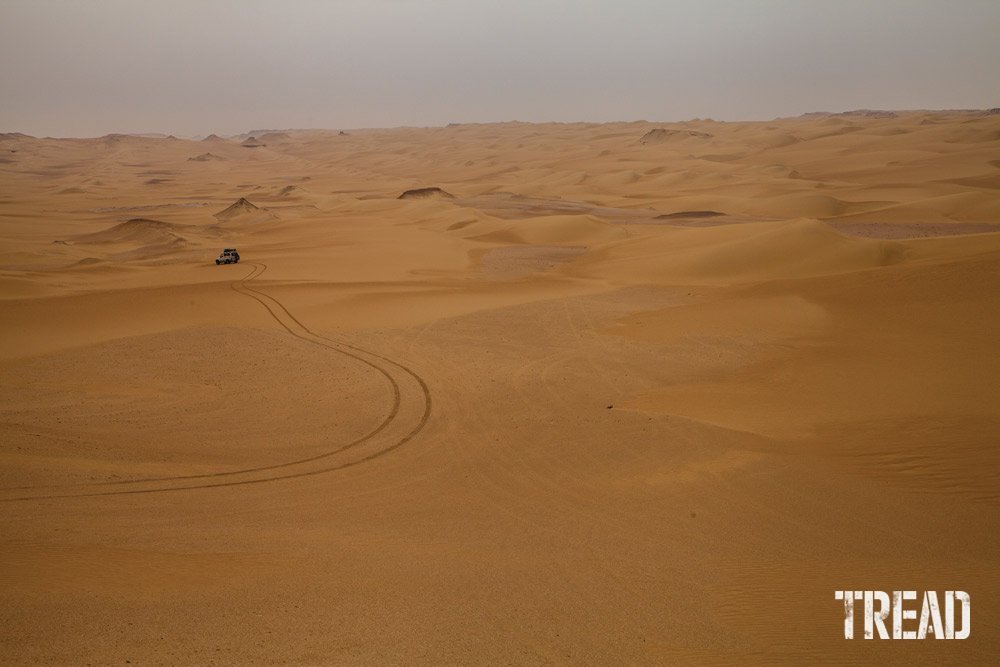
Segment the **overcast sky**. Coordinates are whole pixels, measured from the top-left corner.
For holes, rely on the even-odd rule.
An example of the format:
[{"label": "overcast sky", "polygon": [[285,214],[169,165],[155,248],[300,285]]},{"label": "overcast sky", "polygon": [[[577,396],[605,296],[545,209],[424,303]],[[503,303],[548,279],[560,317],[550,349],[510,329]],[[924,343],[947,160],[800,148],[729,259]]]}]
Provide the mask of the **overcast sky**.
[{"label": "overcast sky", "polygon": [[188,136],[237,133],[254,128],[335,128],[442,125],[450,122],[668,120],[708,117],[723,120],[764,119],[816,110],[1000,107],[1000,0],[530,0],[155,0],[0,0],[0,130],[57,136],[95,136],[111,132],[162,132]]}]

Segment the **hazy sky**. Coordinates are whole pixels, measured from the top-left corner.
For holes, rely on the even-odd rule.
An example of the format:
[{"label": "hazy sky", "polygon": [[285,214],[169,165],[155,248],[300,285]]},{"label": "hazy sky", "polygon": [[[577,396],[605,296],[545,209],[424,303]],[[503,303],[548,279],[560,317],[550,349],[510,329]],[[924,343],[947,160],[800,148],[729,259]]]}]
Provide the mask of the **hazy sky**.
[{"label": "hazy sky", "polygon": [[352,128],[511,120],[540,121],[679,120],[705,116],[725,120],[770,118],[809,111],[863,108],[975,108],[1000,106],[1000,0],[574,0],[327,0],[0,0],[0,130],[59,136],[95,136],[110,132],[160,132],[187,135],[242,132],[254,128]]}]

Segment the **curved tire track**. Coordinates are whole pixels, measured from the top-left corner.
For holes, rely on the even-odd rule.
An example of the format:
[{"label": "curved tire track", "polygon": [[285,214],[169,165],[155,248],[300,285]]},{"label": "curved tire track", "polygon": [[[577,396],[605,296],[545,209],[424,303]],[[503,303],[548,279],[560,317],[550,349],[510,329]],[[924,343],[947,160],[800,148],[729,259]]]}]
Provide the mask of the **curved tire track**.
[{"label": "curved tire track", "polygon": [[[80,489],[79,493],[34,494],[0,499],[1,502],[152,493],[256,484],[328,473],[353,467],[388,454],[407,443],[421,431],[429,420],[432,408],[431,394],[425,380],[409,367],[392,359],[357,346],[315,333],[294,316],[278,299],[249,286],[249,282],[260,277],[268,268],[265,263],[249,263],[253,268],[247,276],[230,284],[232,290],[258,302],[281,327],[292,336],[349,357],[370,367],[385,377],[392,388],[393,397],[392,406],[387,416],[364,436],[317,455],[276,464],[209,473],[74,484],[9,487],[3,491],[36,491],[60,489]],[[368,443],[399,419],[404,394],[397,379],[381,362],[399,370],[416,382],[422,396],[423,410],[416,424],[402,436],[360,458],[332,465],[302,470],[293,469],[325,460]],[[114,487],[157,484],[154,488],[114,488]],[[96,487],[104,490],[85,490]],[[198,482],[179,484],[175,482]]]}]

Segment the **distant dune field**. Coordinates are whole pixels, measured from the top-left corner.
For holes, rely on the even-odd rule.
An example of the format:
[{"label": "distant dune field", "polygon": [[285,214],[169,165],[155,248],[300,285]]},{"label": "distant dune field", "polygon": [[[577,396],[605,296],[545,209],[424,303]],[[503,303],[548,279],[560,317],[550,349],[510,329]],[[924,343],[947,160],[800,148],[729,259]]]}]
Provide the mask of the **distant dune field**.
[{"label": "distant dune field", "polygon": [[[750,122],[453,125],[441,128],[261,132],[196,140],[118,135],[74,140],[0,134],[0,656],[9,663],[118,663],[643,664],[853,661],[990,663],[1000,651],[1000,354],[1000,115],[987,112],[861,112]],[[967,590],[975,607],[972,638],[963,642],[846,642],[835,590]],[[240,264],[215,266],[214,258],[226,247],[239,248]]]}]

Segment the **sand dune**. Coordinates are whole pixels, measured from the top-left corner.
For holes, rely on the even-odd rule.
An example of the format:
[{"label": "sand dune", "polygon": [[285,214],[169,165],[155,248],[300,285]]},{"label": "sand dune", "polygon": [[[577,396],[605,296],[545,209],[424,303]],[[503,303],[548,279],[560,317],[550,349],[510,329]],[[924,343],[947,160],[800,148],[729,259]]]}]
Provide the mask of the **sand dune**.
[{"label": "sand dune", "polygon": [[449,199],[455,196],[436,186],[429,187],[410,189],[405,191],[399,195],[398,199],[416,199],[439,198]]},{"label": "sand dune", "polygon": [[222,161],[227,159],[223,157],[209,152],[210,153],[204,153],[197,156],[191,157],[187,159],[190,161],[202,162],[217,161]]},{"label": "sand dune", "polygon": [[255,205],[248,200],[242,197],[224,209],[214,214],[214,217],[221,222],[229,222],[233,221],[242,222],[257,222],[266,221],[274,218],[275,216],[267,210],[259,207]]},{"label": "sand dune", "polygon": [[737,284],[752,280],[765,280],[769,278],[796,278],[862,270],[890,265],[903,260],[907,253],[906,245],[898,242],[845,237],[816,220],[798,220],[692,229],[678,229],[657,239],[640,239],[612,248],[592,258],[595,274],[626,279],[640,277],[658,283],[702,284]]},{"label": "sand dune", "polygon": [[[269,132],[261,135],[258,140],[259,142],[264,144],[286,142],[291,140],[291,136],[286,133],[280,132]],[[248,145],[246,141],[243,143],[244,146]],[[250,141],[252,138],[246,140]]]},{"label": "sand dune", "polygon": [[[112,135],[88,140],[0,135],[0,619],[4,661],[16,664],[145,663],[536,664],[991,663],[1000,649],[998,560],[1000,331],[1000,115],[971,112],[858,111],[754,122],[467,124],[438,128],[257,131],[231,140]],[[844,642],[834,589],[967,589],[975,602],[970,642]],[[239,247],[240,264],[215,266],[223,247]]]},{"label": "sand dune", "polygon": [[278,193],[279,196],[284,197],[293,197],[300,196],[305,194],[305,190],[298,186],[293,185],[289,185],[282,188]]},{"label": "sand dune", "polygon": [[173,238],[187,226],[146,218],[134,218],[103,231],[78,236],[74,239],[77,243],[92,244],[132,242],[148,243]]},{"label": "sand dune", "polygon": [[78,236],[68,243],[72,244],[75,256],[81,253],[100,253],[100,257],[86,256],[71,265],[80,267],[109,262],[120,265],[138,262],[153,262],[161,264],[167,261],[182,262],[205,256],[207,252],[197,250],[206,246],[210,248],[218,243],[221,233],[213,226],[202,226],[179,224],[144,218],[134,218],[101,231]]},{"label": "sand dune", "polygon": [[691,130],[675,130],[669,129],[657,128],[647,132],[639,139],[639,143],[644,144],[660,143],[666,141],[693,138],[707,139],[713,137],[709,133]]},{"label": "sand dune", "polygon": [[503,225],[500,229],[476,236],[467,237],[475,240],[488,242],[539,245],[562,245],[599,244],[626,238],[626,230],[611,225],[594,216],[582,215],[580,216],[548,216],[525,219]]}]

